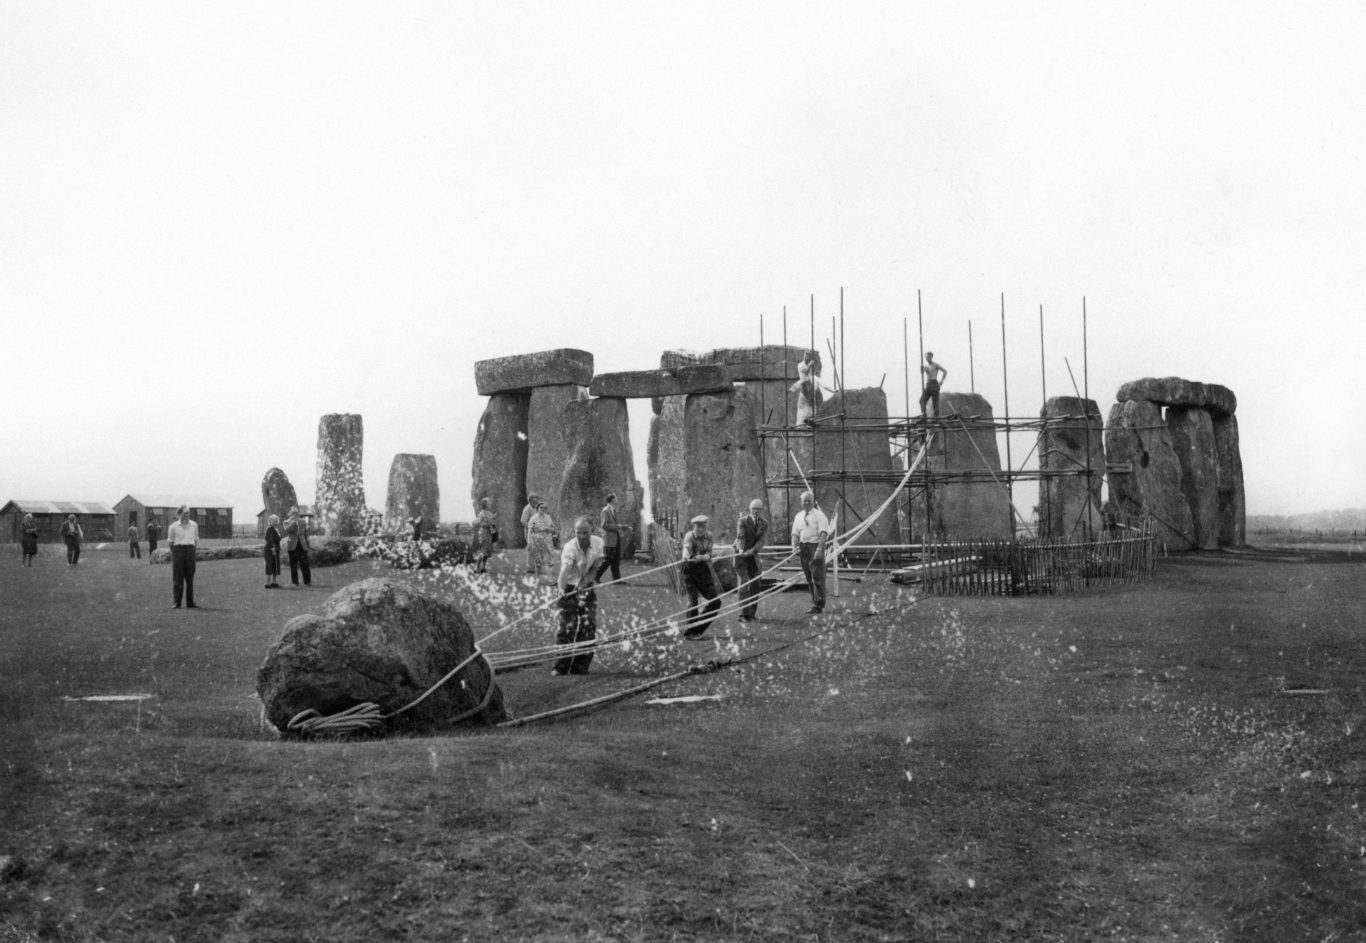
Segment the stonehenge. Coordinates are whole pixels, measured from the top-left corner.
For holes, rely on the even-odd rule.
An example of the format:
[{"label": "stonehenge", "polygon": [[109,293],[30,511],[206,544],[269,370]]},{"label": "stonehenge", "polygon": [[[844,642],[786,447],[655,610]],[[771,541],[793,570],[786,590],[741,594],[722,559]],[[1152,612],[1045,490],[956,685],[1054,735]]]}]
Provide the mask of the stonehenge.
[{"label": "stonehenge", "polygon": [[412,519],[421,518],[425,525],[434,529],[440,520],[440,498],[436,459],[434,455],[399,453],[392,461],[389,477],[383,523],[385,533],[409,533]]},{"label": "stonehenge", "polygon": [[[882,388],[832,391],[809,418],[799,414],[794,384],[805,348],[774,346],[662,352],[658,369],[594,374],[589,352],[561,348],[476,363],[476,386],[489,398],[475,440],[473,503],[488,497],[507,546],[525,546],[519,517],[530,493],[546,499],[565,537],[580,514],[594,521],[608,491],[618,494],[619,517],[638,531],[644,508],[632,458],[626,402],[646,398],[653,404],[647,440],[647,478],[654,511],[679,529],[694,515],[707,514],[723,540],[752,497],[764,497],[776,541],[782,541],[808,482],[821,506],[847,531],[874,513],[892,493],[900,466],[891,451],[893,429]],[[1105,423],[1096,401],[1073,396],[1053,397],[1042,406],[1038,433],[1039,493],[1036,536],[1047,540],[1097,536],[1110,525],[1137,527],[1145,518],[1168,549],[1207,549],[1244,543],[1245,505],[1234,392],[1220,385],[1176,378],[1142,378],[1122,385]],[[941,392],[939,416],[922,429],[909,419],[903,433],[913,453],[931,432],[924,468],[929,478],[861,538],[865,544],[884,544],[925,537],[1011,537],[1025,523],[1006,488],[992,404],[978,393]]]}]

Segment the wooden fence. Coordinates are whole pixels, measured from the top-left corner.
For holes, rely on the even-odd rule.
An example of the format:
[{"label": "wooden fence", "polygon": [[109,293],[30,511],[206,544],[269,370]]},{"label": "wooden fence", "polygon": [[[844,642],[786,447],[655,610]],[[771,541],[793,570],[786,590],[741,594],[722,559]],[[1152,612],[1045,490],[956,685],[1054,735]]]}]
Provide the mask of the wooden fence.
[{"label": "wooden fence", "polygon": [[893,581],[918,584],[926,595],[1043,595],[1078,591],[1083,589],[1147,581],[1153,578],[1156,558],[1156,541],[1149,521],[1136,532],[1081,541],[1043,540],[970,539],[926,544],[921,548],[920,563],[894,572]]}]

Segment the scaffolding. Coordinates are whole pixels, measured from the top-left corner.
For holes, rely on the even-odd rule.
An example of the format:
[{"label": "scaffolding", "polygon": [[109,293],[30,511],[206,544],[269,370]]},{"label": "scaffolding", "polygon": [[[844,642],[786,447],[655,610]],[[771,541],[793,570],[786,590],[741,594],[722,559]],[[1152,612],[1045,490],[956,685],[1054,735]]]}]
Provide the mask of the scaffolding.
[{"label": "scaffolding", "polygon": [[[1073,375],[1071,384],[1082,407],[1081,413],[1024,417],[1010,416],[1005,298],[1001,296],[1001,350],[1005,416],[911,416],[907,319],[903,319],[903,356],[906,384],[906,416],[860,416],[851,414],[844,379],[844,289],[827,344],[839,408],[800,424],[768,422],[774,411],[765,400],[767,383],[760,383],[761,414],[766,421],[756,428],[771,511],[791,517],[795,494],[808,490],[834,496],[836,507],[824,510],[857,526],[875,502],[866,499],[868,490],[904,484],[895,501],[894,529],[875,521],[865,541],[845,548],[834,568],[836,595],[841,578],[859,578],[871,571],[912,572],[925,567],[922,585],[929,592],[1058,592],[1119,580],[1151,578],[1154,538],[1148,522],[1128,534],[1103,525],[1101,490],[1107,469],[1093,459],[1092,436],[1104,434],[1098,411],[1090,412],[1086,301],[1082,299],[1083,378],[1080,390]],[[999,489],[1005,499],[999,535],[954,535],[936,524],[935,506],[950,488]],[[1060,500],[1060,482],[1082,480],[1077,509],[1059,536],[1051,526],[1046,540],[1015,506],[1015,485],[1025,481],[1039,484],[1041,517],[1055,513],[1049,502]],[[1054,457],[1040,453],[1037,467],[1026,467],[1041,444],[1054,442],[1052,433],[1067,429],[1084,439],[1084,462],[1066,454],[1073,467],[1051,467]],[[885,468],[851,466],[850,445],[863,437],[881,441],[891,461]],[[782,419],[794,416],[786,307],[782,310],[783,377],[764,378],[783,381]],[[949,467],[950,442],[973,444],[980,468]],[[1028,432],[1035,441],[1017,468],[1013,460],[1012,438]],[[927,461],[907,478],[910,460],[927,443],[938,462]],[[1047,396],[1043,307],[1039,309],[1041,373],[1045,405]],[[924,360],[923,308],[917,291],[917,314],[922,364]],[[972,323],[968,322],[970,382],[975,395]],[[1072,565],[1076,561],[1099,561],[1096,580],[1086,578],[1087,565]],[[815,350],[815,299],[811,296],[810,347]],[[997,455],[994,463],[978,443],[989,440]],[[964,552],[964,537],[986,543]],[[1005,444],[1005,463],[1000,465],[997,437]],[[854,488],[864,490],[864,501],[849,500]],[[767,347],[762,314],[759,347]],[[996,577],[981,576],[993,567]]]}]

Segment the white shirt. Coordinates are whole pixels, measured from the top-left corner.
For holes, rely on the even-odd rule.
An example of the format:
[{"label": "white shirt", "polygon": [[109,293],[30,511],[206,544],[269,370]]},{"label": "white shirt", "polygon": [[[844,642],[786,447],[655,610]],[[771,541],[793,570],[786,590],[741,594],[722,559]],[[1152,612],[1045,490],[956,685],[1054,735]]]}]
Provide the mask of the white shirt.
[{"label": "white shirt", "polygon": [[570,590],[593,576],[597,566],[603,559],[603,539],[592,534],[589,539],[589,546],[586,551],[581,548],[577,536],[567,541],[561,552],[561,569],[558,582],[562,591]]},{"label": "white shirt", "polygon": [[181,545],[196,546],[198,541],[198,531],[197,522],[192,519],[183,524],[178,519],[168,528],[168,540],[171,545]]},{"label": "white shirt", "polygon": [[794,517],[792,528],[792,534],[798,543],[818,543],[822,535],[829,535],[831,528],[830,521],[820,509],[813,507],[810,511],[800,510]]}]

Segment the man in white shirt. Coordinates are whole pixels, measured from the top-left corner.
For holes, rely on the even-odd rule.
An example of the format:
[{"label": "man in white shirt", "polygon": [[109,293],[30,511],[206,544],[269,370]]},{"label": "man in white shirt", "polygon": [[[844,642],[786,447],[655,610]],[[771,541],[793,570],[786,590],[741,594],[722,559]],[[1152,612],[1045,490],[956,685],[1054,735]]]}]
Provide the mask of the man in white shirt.
[{"label": "man in white shirt", "polygon": [[174,608],[180,608],[183,595],[186,608],[198,608],[194,598],[194,580],[198,534],[197,522],[191,519],[188,506],[183,505],[178,508],[179,518],[168,528],[168,540],[171,547]]},{"label": "man in white shirt", "polygon": [[802,508],[795,516],[792,527],[791,540],[793,549],[799,551],[802,570],[808,582],[813,606],[808,610],[808,614],[820,614],[824,609],[826,598],[825,584],[826,574],[825,550],[831,528],[830,521],[822,511],[816,507],[813,493],[809,490],[803,492],[800,497]]},{"label": "man in white shirt", "polygon": [[[566,645],[593,641],[596,636],[596,596],[594,588],[598,567],[603,558],[603,539],[593,535],[591,522],[584,516],[575,521],[575,538],[567,542],[561,553],[561,568],[558,580],[560,595],[559,627],[556,637],[557,644]],[[556,675],[587,674],[594,652],[590,649],[565,656],[557,660],[551,672]]]}]

